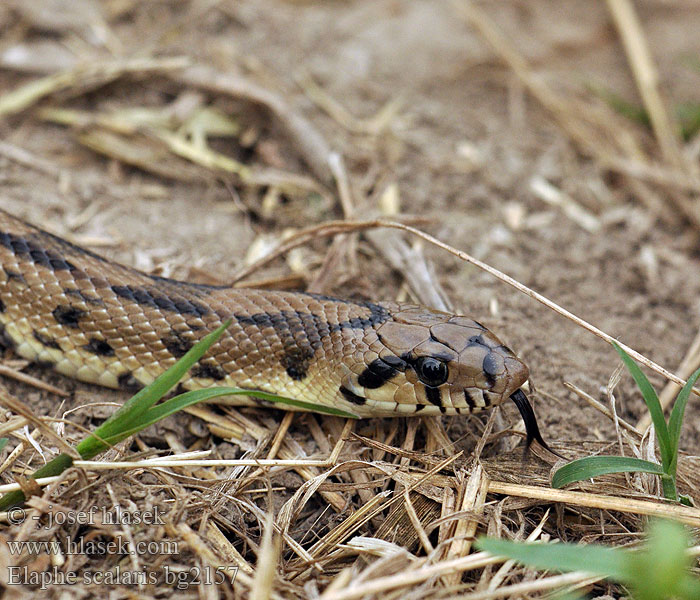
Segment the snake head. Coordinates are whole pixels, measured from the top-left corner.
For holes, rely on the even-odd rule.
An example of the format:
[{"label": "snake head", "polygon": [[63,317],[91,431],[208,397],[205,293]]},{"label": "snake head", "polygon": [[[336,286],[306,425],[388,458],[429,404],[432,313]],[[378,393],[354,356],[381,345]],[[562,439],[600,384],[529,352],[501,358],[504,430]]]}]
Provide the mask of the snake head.
[{"label": "snake head", "polygon": [[377,358],[371,361],[362,374],[355,378],[346,378],[344,388],[376,412],[385,409],[394,414],[468,414],[499,404],[516,392],[528,380],[529,372],[527,366],[492,333],[479,323],[468,318],[411,305],[395,307],[391,310],[392,318],[381,324],[376,330],[378,341]]}]

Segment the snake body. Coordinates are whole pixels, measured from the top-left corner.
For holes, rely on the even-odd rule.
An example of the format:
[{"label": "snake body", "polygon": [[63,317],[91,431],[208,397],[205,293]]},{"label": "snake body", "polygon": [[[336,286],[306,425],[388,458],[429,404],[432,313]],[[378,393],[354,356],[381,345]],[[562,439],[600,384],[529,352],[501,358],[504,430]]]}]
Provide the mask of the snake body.
[{"label": "snake body", "polygon": [[[4,344],[26,359],[51,366],[61,374],[107,387],[133,390],[150,383],[208,333],[231,317],[233,323],[181,383],[185,390],[224,385],[260,390],[297,399],[320,407],[333,407],[364,417],[467,414],[498,404],[512,396],[522,411],[530,438],[541,439],[529,404],[519,388],[528,378],[528,368],[486,328],[474,320],[410,304],[348,301],[314,294],[201,285],[153,276],[116,263],[44,231],[0,210],[0,330]],[[262,401],[235,395],[230,404],[255,405]]]}]

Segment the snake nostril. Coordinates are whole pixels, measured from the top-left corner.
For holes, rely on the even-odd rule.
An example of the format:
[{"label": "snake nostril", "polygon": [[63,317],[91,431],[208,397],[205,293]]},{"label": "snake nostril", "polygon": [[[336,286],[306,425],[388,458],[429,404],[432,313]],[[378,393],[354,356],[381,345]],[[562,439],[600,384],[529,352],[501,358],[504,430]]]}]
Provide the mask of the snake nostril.
[{"label": "snake nostril", "polygon": [[505,369],[502,357],[490,351],[484,358],[482,362],[482,370],[488,386],[490,389],[494,387],[499,376],[502,376],[505,371]]},{"label": "snake nostril", "polygon": [[504,358],[493,352],[489,352],[484,358],[482,364],[482,368],[485,374],[490,377],[496,377],[500,375],[505,371]]}]

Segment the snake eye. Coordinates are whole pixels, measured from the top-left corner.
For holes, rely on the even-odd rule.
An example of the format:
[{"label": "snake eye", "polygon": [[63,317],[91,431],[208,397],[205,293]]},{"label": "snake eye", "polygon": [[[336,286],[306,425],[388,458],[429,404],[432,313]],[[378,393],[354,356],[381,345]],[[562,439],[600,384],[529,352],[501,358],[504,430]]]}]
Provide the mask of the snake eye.
[{"label": "snake eye", "polygon": [[415,363],[415,370],[420,380],[425,384],[431,386],[436,387],[444,383],[448,377],[448,368],[446,363],[440,360],[430,357],[421,357]]}]

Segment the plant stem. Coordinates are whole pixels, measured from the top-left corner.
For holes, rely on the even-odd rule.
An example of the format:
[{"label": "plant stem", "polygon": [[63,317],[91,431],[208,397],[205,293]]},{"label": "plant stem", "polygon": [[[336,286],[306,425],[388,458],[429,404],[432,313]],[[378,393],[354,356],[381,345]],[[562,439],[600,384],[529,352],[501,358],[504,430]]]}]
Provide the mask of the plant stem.
[{"label": "plant stem", "polygon": [[[62,453],[46,464],[31,475],[31,479],[39,479],[45,477],[55,476],[60,474],[73,464],[73,458],[66,454]],[[0,499],[0,510],[6,510],[11,507],[20,504],[25,501],[25,494],[20,490],[9,492]]]},{"label": "plant stem", "polygon": [[669,474],[665,474],[661,476],[663,493],[665,498],[673,502],[677,502],[678,500],[675,477]]}]

